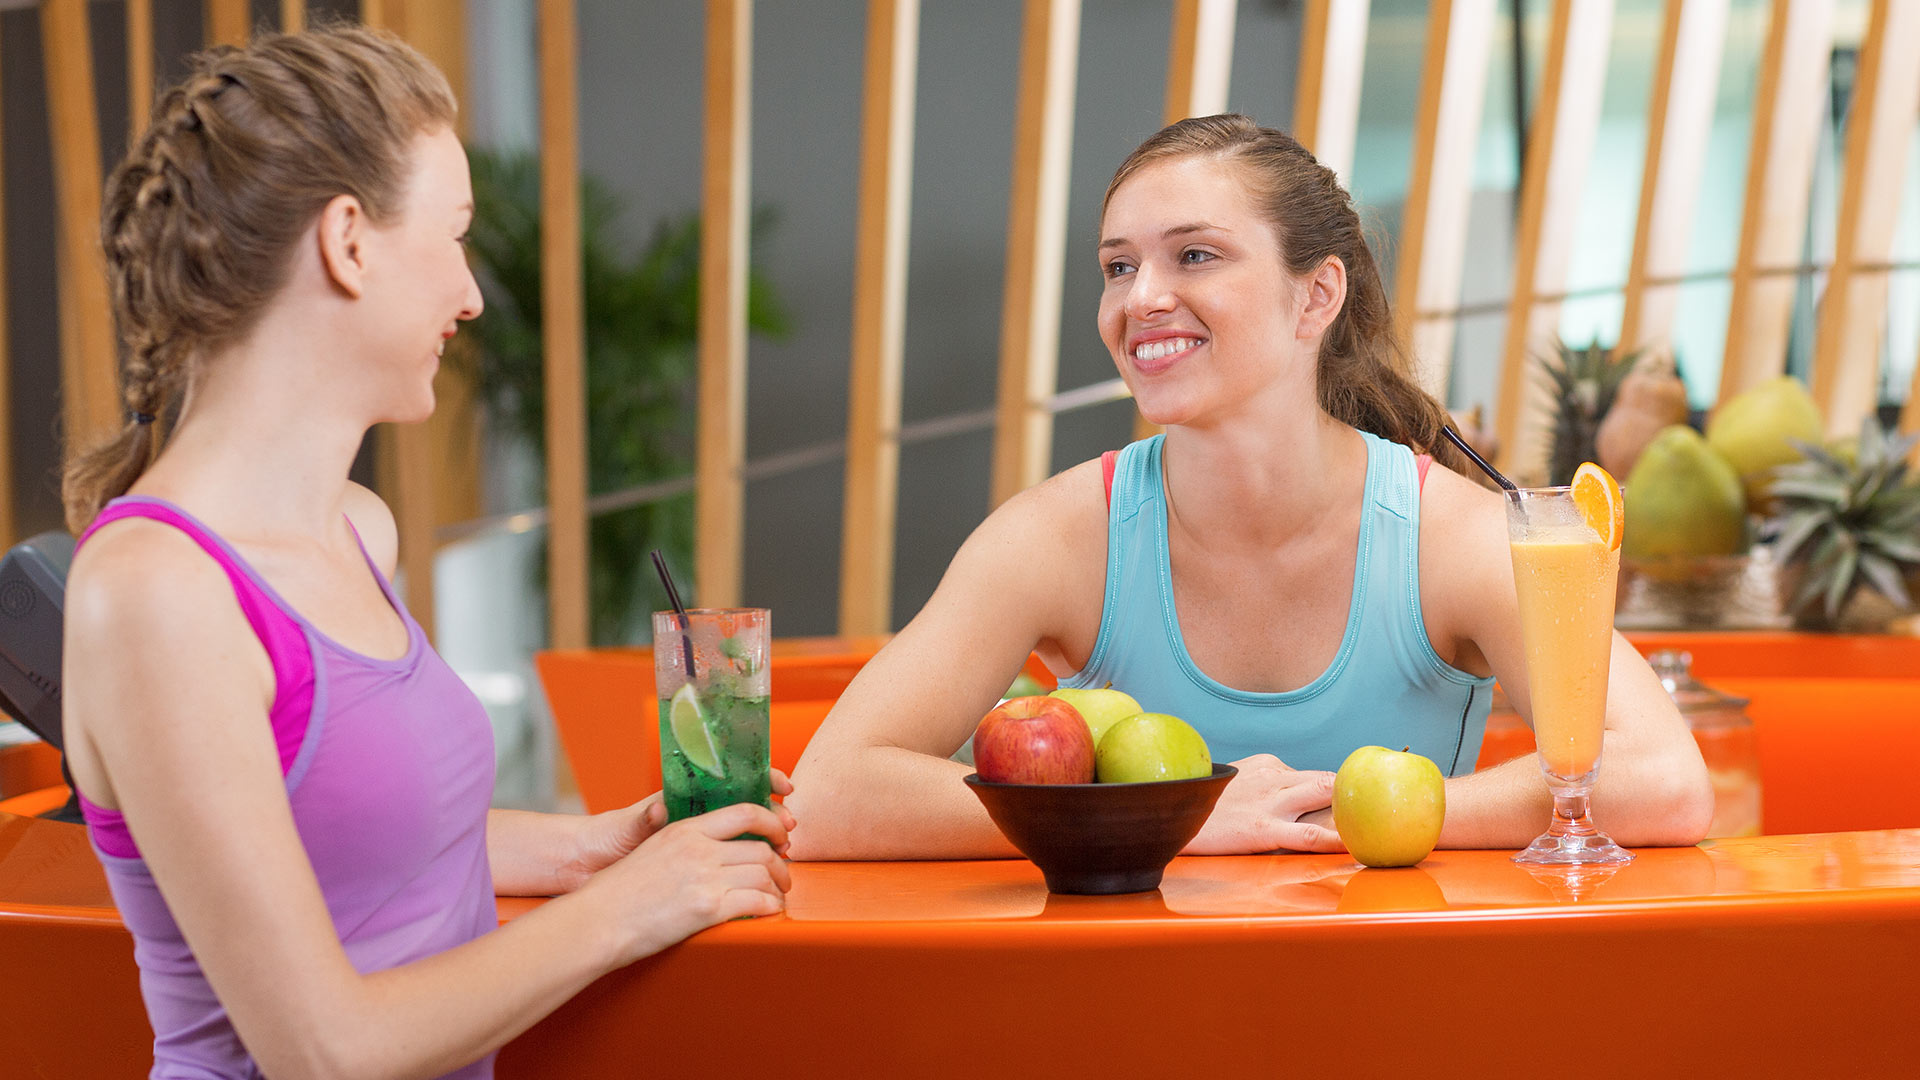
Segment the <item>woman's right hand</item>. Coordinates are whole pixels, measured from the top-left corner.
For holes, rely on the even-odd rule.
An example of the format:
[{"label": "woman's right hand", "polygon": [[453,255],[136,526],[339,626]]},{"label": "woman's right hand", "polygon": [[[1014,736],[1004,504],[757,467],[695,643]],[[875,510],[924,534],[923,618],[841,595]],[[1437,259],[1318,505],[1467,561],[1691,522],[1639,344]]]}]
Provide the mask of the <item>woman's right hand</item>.
[{"label": "woman's right hand", "polygon": [[[743,802],[667,825],[641,842],[633,851],[596,874],[580,892],[595,894],[614,908],[620,934],[617,961],[624,964],[665,949],[706,928],[735,918],[775,914],[782,910],[792,881],[787,863],[774,849],[787,844],[787,828],[779,815],[765,807]],[[766,839],[733,839],[750,833]]]},{"label": "woman's right hand", "polygon": [[1229,783],[1202,830],[1184,850],[1184,854],[1243,854],[1281,850],[1312,852],[1339,852],[1345,848],[1335,830],[1300,819],[1331,806],[1334,776],[1332,772],[1293,769],[1271,754],[1258,754],[1232,763],[1239,771]]}]

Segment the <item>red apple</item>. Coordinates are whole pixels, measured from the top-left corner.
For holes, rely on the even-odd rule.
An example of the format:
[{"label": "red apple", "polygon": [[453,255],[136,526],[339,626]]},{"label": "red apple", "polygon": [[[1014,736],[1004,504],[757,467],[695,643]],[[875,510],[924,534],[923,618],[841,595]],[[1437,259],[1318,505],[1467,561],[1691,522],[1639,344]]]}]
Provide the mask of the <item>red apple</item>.
[{"label": "red apple", "polygon": [[980,779],[993,783],[1074,784],[1094,782],[1096,750],[1087,724],[1075,707],[1060,699],[1040,695],[1007,700],[990,712],[981,722],[973,739],[974,762]]}]

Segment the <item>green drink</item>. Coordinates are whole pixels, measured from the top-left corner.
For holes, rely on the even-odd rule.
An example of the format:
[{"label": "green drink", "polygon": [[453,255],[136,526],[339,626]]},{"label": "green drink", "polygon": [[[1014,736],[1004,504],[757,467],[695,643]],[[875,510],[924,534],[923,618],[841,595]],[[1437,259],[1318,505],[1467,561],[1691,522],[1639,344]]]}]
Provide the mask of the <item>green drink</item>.
[{"label": "green drink", "polygon": [[656,612],[653,619],[663,796],[670,822],[742,802],[771,806],[768,662],[770,615],[766,609],[698,609],[687,611],[685,621],[675,612]]}]

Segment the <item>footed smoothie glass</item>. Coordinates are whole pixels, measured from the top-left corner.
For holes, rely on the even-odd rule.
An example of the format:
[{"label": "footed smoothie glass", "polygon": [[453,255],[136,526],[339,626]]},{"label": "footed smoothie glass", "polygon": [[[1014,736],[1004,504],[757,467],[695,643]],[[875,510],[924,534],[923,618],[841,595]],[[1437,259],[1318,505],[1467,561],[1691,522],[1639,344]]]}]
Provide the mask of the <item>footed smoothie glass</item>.
[{"label": "footed smoothie glass", "polygon": [[1541,765],[1555,804],[1550,829],[1513,857],[1517,863],[1554,866],[1584,866],[1626,863],[1634,857],[1595,827],[1589,813],[1590,793],[1599,768],[1613,637],[1613,619],[1620,550],[1587,524],[1568,487],[1507,490],[1507,517],[1534,731]]}]

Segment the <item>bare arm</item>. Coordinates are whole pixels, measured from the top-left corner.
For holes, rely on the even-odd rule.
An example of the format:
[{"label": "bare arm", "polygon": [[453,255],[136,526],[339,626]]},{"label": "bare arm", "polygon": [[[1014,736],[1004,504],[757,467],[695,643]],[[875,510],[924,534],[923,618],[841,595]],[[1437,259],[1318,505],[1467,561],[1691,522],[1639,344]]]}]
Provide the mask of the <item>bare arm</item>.
[{"label": "bare arm", "polygon": [[[1441,469],[1434,469],[1422,505],[1421,592],[1429,629],[1438,648],[1450,647],[1457,667],[1493,673],[1520,714],[1532,717],[1501,498]],[[1622,845],[1691,845],[1703,837],[1712,812],[1712,792],[1698,748],[1676,707],[1639,653],[1616,632],[1613,638],[1600,772],[1591,802],[1596,823]],[[1447,781],[1447,816],[1439,844],[1457,848],[1521,847],[1543,832],[1553,806],[1535,755]]]},{"label": "bare arm", "polygon": [[767,844],[726,839],[747,831],[785,842],[782,820],[760,807],[739,806],[665,828],[575,891],[478,940],[402,967],[361,976],[348,961],[293,823],[266,714],[273,685],[267,658],[241,616],[224,576],[190,541],[163,526],[129,522],[102,532],[79,557],[67,591],[66,680],[76,778],[92,799],[122,811],[180,929],[252,1056],[273,1076],[425,1077],[444,1073],[501,1046],[596,977],[718,921],[779,910],[789,878]]},{"label": "bare arm", "polygon": [[1105,517],[1099,477],[1082,465],[1020,495],[993,513],[962,546],[932,598],[917,616],[863,668],[816,733],[795,770],[797,793],[788,803],[807,827],[795,836],[794,857],[801,859],[911,859],[1005,857],[1015,853],[961,780],[971,769],[949,760],[1008,686],[1035,646],[1057,641],[1078,622],[1089,641],[1097,628],[1104,583]]}]

